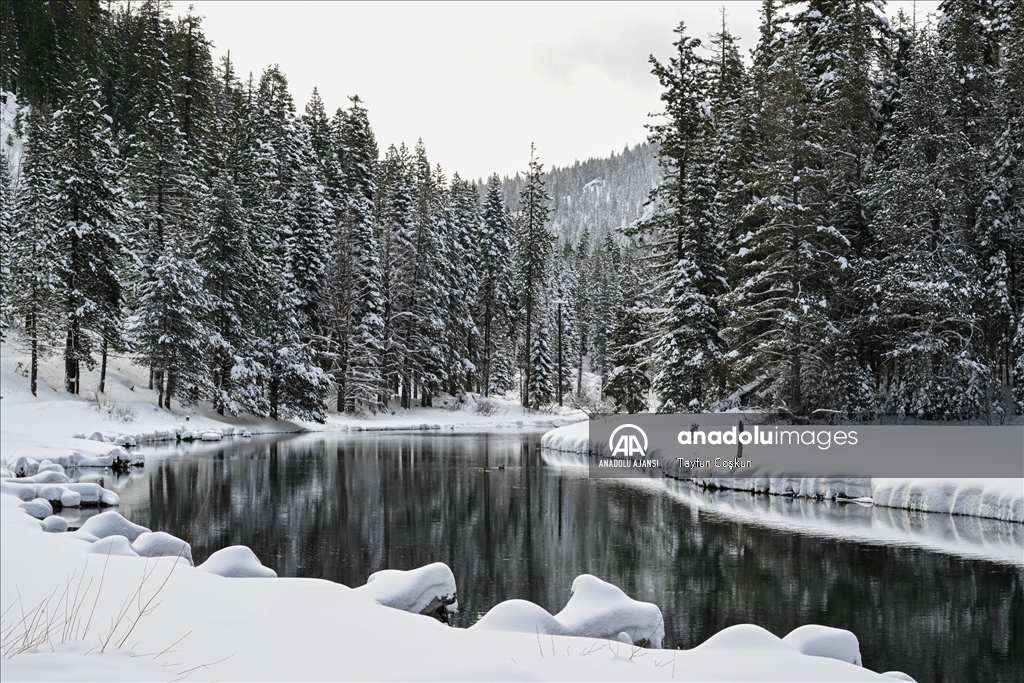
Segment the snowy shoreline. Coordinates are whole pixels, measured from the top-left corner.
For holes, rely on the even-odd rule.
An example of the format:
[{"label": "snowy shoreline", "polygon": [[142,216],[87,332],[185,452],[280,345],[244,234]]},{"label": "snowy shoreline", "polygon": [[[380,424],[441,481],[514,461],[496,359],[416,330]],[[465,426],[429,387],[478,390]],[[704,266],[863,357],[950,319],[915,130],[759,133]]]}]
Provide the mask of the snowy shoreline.
[{"label": "snowy shoreline", "polygon": [[[669,470],[661,468],[663,478],[691,482],[696,486],[793,498],[815,498],[831,500],[849,500],[877,506],[921,512],[944,513],[952,515],[993,519],[1013,523],[1024,523],[1024,479],[940,479],[928,478],[906,479],[889,478],[883,479],[778,479],[724,478],[711,480],[692,480],[675,476]],[[587,465],[591,456],[588,423],[582,422],[553,429],[542,436],[542,449],[568,455],[578,464]]]},{"label": "snowy shoreline", "polygon": [[[135,414],[131,422],[111,421],[101,405],[59,392],[42,380],[39,398],[30,395],[9,353],[4,353],[0,453],[6,470],[0,500],[0,584],[5,610],[17,602],[18,620],[4,619],[1,644],[5,680],[314,680],[416,680],[435,678],[450,680],[891,680],[851,662],[859,659],[855,634],[835,629],[802,627],[784,639],[751,624],[730,627],[686,651],[646,649],[624,642],[625,630],[654,646],[660,640],[649,603],[639,603],[595,577],[577,579],[579,596],[558,613],[518,599],[500,604],[473,628],[452,628],[418,612],[457,607],[455,579],[443,564],[407,572],[381,571],[363,587],[352,588],[320,579],[279,578],[243,545],[222,549],[195,567],[186,541],[130,523],[116,512],[116,494],[97,485],[75,500],[65,470],[74,466],[108,466],[141,442],[218,434],[221,438],[300,431],[437,430],[457,432],[547,428],[579,415],[520,414],[510,401],[499,405],[500,415],[481,415],[463,410],[417,409],[368,421],[337,416],[324,426],[213,416],[209,410],[169,411],[156,409],[135,368],[111,368],[107,399]],[[77,532],[67,533],[52,521],[55,504],[99,505],[108,500]],[[757,658],[737,658],[736,653],[757,651]],[[395,657],[395,642],[402,643],[402,657]],[[16,462],[28,468],[16,477]]]}]

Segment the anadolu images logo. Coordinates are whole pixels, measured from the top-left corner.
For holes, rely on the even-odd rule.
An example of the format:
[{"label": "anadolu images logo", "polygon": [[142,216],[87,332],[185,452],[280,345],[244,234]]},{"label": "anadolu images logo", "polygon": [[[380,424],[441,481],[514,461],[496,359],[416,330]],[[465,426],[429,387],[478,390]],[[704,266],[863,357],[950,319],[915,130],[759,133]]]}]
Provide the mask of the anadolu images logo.
[{"label": "anadolu images logo", "polygon": [[648,438],[644,430],[634,424],[623,424],[612,431],[609,440],[609,446],[612,450],[611,457],[620,456],[630,458],[636,457],[645,458],[648,446]]}]

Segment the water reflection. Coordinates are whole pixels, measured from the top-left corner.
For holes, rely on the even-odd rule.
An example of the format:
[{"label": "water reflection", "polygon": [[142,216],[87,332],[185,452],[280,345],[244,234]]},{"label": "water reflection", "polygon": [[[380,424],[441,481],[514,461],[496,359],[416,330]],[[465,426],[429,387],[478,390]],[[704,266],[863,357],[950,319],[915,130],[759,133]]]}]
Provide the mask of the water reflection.
[{"label": "water reflection", "polygon": [[634,597],[659,604],[666,616],[666,647],[692,647],[728,625],[752,621],[781,636],[804,622],[848,628],[860,636],[865,666],[878,671],[900,668],[921,681],[1021,681],[1019,653],[1024,651],[1024,568],[946,555],[907,545],[894,546],[792,533],[724,515],[679,495],[664,495],[660,484],[587,479],[584,470],[546,466],[539,453],[539,435],[517,433],[487,435],[367,433],[353,436],[311,435],[192,448],[190,456],[150,459],[143,477],[121,482],[122,514],[139,523],[186,537],[205,500],[207,505],[192,534],[193,555],[199,562],[224,545],[245,544],[282,576],[319,577],[359,586],[370,573],[386,567],[406,569],[440,560],[452,567],[459,586],[460,626],[470,625],[498,601],[524,597],[554,612],[565,604],[573,577],[588,572],[617,584]]}]

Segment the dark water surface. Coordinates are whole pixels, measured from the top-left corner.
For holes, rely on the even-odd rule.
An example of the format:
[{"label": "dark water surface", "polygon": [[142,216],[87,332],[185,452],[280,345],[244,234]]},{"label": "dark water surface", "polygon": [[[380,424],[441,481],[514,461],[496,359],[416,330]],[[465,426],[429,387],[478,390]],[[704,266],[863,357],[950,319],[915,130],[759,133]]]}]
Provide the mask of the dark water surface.
[{"label": "dark water surface", "polygon": [[373,433],[266,438],[164,451],[176,457],[151,457],[142,476],[134,476],[121,487],[121,513],[135,522],[185,538],[208,494],[207,504],[190,540],[197,564],[225,545],[245,544],[282,576],[320,577],[355,587],[380,568],[407,569],[442,560],[456,575],[461,611],[455,625],[469,626],[494,605],[511,598],[528,599],[555,613],[565,605],[574,577],[588,572],[621,587],[629,596],[660,605],[666,620],[666,647],[692,648],[728,625],[754,622],[781,637],[800,624],[817,623],[848,629],[859,635],[864,665],[876,671],[903,670],[920,681],[1024,681],[1024,568],[982,560],[965,559],[919,548],[844,541],[766,528],[710,514],[654,489],[610,480],[589,480],[584,470],[547,466],[539,454],[539,433],[502,434]]}]

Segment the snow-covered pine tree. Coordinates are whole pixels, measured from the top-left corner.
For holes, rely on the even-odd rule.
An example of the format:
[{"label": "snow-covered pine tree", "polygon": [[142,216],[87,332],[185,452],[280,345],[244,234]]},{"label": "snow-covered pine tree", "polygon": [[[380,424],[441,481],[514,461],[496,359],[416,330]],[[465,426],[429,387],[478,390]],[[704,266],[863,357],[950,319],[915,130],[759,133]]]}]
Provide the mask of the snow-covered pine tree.
[{"label": "snow-covered pine tree", "polygon": [[656,347],[657,361],[653,387],[659,398],[658,412],[697,412],[707,407],[721,393],[723,356],[717,296],[724,290],[721,242],[723,236],[714,217],[715,188],[713,184],[714,134],[712,114],[706,90],[708,66],[698,53],[701,41],[687,37],[684,23],[677,27],[676,55],[665,66],[651,57],[652,71],[663,88],[664,122],[650,126],[652,142],[657,142],[664,178],[654,194],[654,213],[641,228],[653,236],[655,246],[651,261],[661,274],[659,285],[664,295],[664,309]]},{"label": "snow-covered pine tree", "polygon": [[259,281],[261,269],[252,248],[248,221],[229,169],[224,169],[214,180],[201,217],[203,229],[196,247],[196,259],[203,276],[204,295],[207,300],[206,325],[209,341],[207,364],[209,368],[209,399],[218,413],[266,415],[270,409],[262,390],[266,374],[266,367],[255,360],[256,352],[253,336],[257,306],[252,295],[253,284]]},{"label": "snow-covered pine tree", "polygon": [[[1018,412],[1024,410],[1024,3],[1003,1],[994,4],[997,11],[992,30],[1001,37],[1002,45],[997,82],[997,129],[993,154],[990,162],[991,186],[996,200],[989,202],[993,209],[989,263],[993,266],[987,275],[988,294],[1001,312],[1009,309],[1010,318],[994,319],[993,341],[999,349],[997,359],[1005,394],[1014,393]],[[1000,285],[999,277],[1005,271],[1005,285]],[[1008,300],[1008,307],[1001,300],[1003,290]]]},{"label": "snow-covered pine tree", "polygon": [[308,139],[302,138],[286,78],[276,65],[265,70],[260,80],[251,114],[251,123],[257,142],[255,158],[266,188],[265,200],[253,208],[258,212],[253,228],[256,241],[262,248],[259,254],[266,266],[259,334],[262,348],[262,363],[268,370],[267,396],[270,416],[275,419],[295,418],[316,421],[325,420],[325,394],[329,385],[328,378],[316,362],[316,349],[302,325],[301,308],[304,294],[296,285],[293,256],[301,259],[302,254],[293,253],[290,248],[299,218],[297,209],[301,174],[311,172]]},{"label": "snow-covered pine tree", "polygon": [[[566,396],[571,393],[573,386],[573,373],[570,368],[576,367],[578,360],[576,353],[577,326],[576,313],[573,298],[577,290],[579,276],[576,270],[575,251],[571,243],[565,242],[556,251],[552,260],[552,271],[549,285],[548,298],[551,309],[551,328],[552,362],[555,374],[556,395],[561,399],[560,405],[564,405]],[[559,371],[561,384],[559,388]]]},{"label": "snow-covered pine tree", "polygon": [[500,345],[497,339],[508,327],[509,290],[511,286],[511,261],[512,255],[511,224],[501,193],[501,182],[497,174],[493,174],[488,182],[486,198],[484,203],[480,237],[477,243],[478,283],[477,317],[483,337],[480,355],[482,368],[481,391],[487,397],[494,386],[492,382],[492,371]]},{"label": "snow-covered pine tree", "polygon": [[478,278],[476,258],[481,221],[479,210],[479,197],[473,183],[463,180],[456,172],[451,181],[448,243],[450,256],[447,265],[446,314],[448,373],[448,392],[454,395],[461,391],[470,390],[476,371],[476,348],[479,344],[479,332],[475,325],[473,314],[473,303],[477,297]]},{"label": "snow-covered pine tree", "polygon": [[94,365],[93,351],[120,333],[124,288],[120,276],[127,256],[122,234],[125,222],[123,189],[121,185],[118,152],[114,145],[98,81],[79,71],[79,77],[70,85],[67,105],[54,113],[53,155],[47,157],[52,166],[54,226],[53,239],[58,258],[57,269],[62,282],[64,332],[65,390],[77,394],[81,392],[81,365]]},{"label": "snow-covered pine tree", "polygon": [[339,299],[340,307],[346,313],[343,323],[347,338],[341,344],[341,365],[344,375],[339,383],[339,399],[347,412],[377,411],[384,384],[381,370],[384,348],[384,327],[380,264],[374,206],[377,189],[378,147],[368,119],[368,113],[358,96],[352,96],[350,108],[341,116],[337,116],[336,142],[343,181],[344,193],[339,234],[342,238],[342,247],[335,252],[337,257],[347,259],[348,264],[337,269],[348,277]]},{"label": "snow-covered pine tree", "polygon": [[592,318],[590,324],[591,335],[590,358],[591,370],[600,375],[602,387],[607,380],[613,367],[610,348],[611,331],[614,323],[613,317],[621,299],[620,279],[622,267],[620,250],[614,234],[610,232],[605,234],[600,245],[591,253],[590,276],[590,291],[588,295],[591,299],[590,311]]},{"label": "snow-covered pine tree", "polygon": [[615,402],[616,410],[631,413],[645,412],[648,408],[648,397],[651,387],[651,382],[646,369],[649,363],[650,350],[646,344],[647,332],[644,317],[641,311],[643,300],[640,289],[640,279],[634,268],[623,268],[622,281],[622,295],[614,312],[610,341],[611,362],[613,366],[603,392]]},{"label": "snow-covered pine tree", "polygon": [[37,395],[39,361],[52,355],[57,344],[62,323],[60,312],[62,280],[58,268],[56,209],[53,167],[53,116],[43,106],[36,106],[28,116],[25,126],[27,140],[23,149],[16,193],[14,199],[10,263],[11,269],[10,278],[3,281],[5,293],[23,326],[18,337],[19,345],[29,356],[29,386],[32,394]]},{"label": "snow-covered pine tree", "polygon": [[983,113],[988,119],[988,132],[979,136],[975,144],[986,145],[985,196],[977,220],[976,235],[979,265],[984,279],[980,304],[983,308],[987,354],[993,378],[991,408],[1007,411],[1014,409],[1013,388],[1019,386],[1024,378],[1014,376],[1014,365],[1021,351],[1014,346],[1017,323],[1024,314],[1024,279],[1020,272],[1024,257],[1024,186],[1021,178],[1024,155],[1024,9],[1019,2],[994,2],[990,8],[990,22],[973,28],[983,32],[973,49],[982,48],[983,54],[974,54],[974,69],[985,70],[980,80],[991,79],[990,90],[984,89],[975,97],[989,97],[990,101],[981,101]]},{"label": "snow-covered pine tree", "polygon": [[[381,371],[386,389],[383,403],[402,391],[405,367],[408,360],[408,348],[405,343],[407,326],[410,322],[406,307],[411,301],[411,284],[408,277],[413,274],[416,259],[412,210],[413,195],[409,153],[403,144],[400,149],[391,145],[387,151],[380,167],[375,208],[375,213],[380,235],[379,240],[381,260],[381,285],[383,309],[382,339],[384,344]],[[401,393],[405,407],[405,392]]]},{"label": "snow-covered pine tree", "polygon": [[963,140],[956,120],[946,114],[949,82],[935,78],[940,68],[935,36],[924,30],[918,36],[909,64],[909,77],[904,85],[902,100],[894,115],[892,149],[886,164],[879,172],[874,193],[876,199],[877,271],[864,284],[875,297],[872,331],[881,338],[888,412],[902,412],[927,418],[966,418],[976,416],[983,408],[988,371],[983,357],[978,269],[957,195],[962,191],[959,176]]},{"label": "snow-covered pine tree", "polygon": [[156,385],[159,406],[170,410],[173,398],[185,405],[195,404],[203,395],[207,395],[206,346],[210,335],[204,324],[208,313],[208,301],[202,285],[201,273],[193,258],[179,256],[185,250],[177,244],[183,235],[176,232],[167,242],[168,249],[160,253],[151,267],[151,275],[139,286],[137,307],[134,318],[135,336],[140,349],[144,350],[156,377],[160,378]]},{"label": "snow-covered pine tree", "polygon": [[13,304],[11,291],[12,275],[11,263],[12,259],[11,249],[15,232],[14,215],[14,200],[11,175],[9,169],[8,156],[5,150],[0,149],[0,343],[7,342],[9,325],[15,309]]},{"label": "snow-covered pine tree", "polygon": [[[166,251],[171,241],[188,251],[190,240],[181,231],[193,231],[196,220],[195,209],[200,191],[194,170],[187,161],[186,139],[177,115],[175,80],[167,51],[166,40],[170,22],[165,18],[166,7],[153,0],[144,2],[135,21],[139,32],[132,58],[138,69],[131,81],[130,101],[124,111],[125,120],[128,193],[134,207],[131,218],[136,227],[133,246],[143,265],[140,287],[154,296],[155,264]],[[156,389],[162,407],[167,379],[157,367],[158,363],[150,358],[150,387]],[[160,305],[145,305],[149,315],[157,315],[160,311],[175,312]],[[166,327],[164,321],[151,319],[146,322],[160,329]],[[193,272],[187,264],[172,269],[176,272]],[[144,358],[149,349],[139,348]],[[173,259],[181,254],[169,254]]]},{"label": "snow-covered pine tree", "polygon": [[549,341],[550,313],[543,298],[539,297],[535,302],[537,319],[532,337],[528,362],[530,367],[528,375],[528,401],[526,405],[538,408],[552,401],[555,390],[555,379],[552,375],[551,349]]},{"label": "snow-covered pine tree", "polygon": [[519,258],[518,273],[524,318],[522,323],[525,337],[524,382],[523,405],[528,408],[537,406],[530,400],[536,394],[533,390],[536,383],[531,379],[535,365],[532,361],[534,345],[533,338],[535,324],[539,314],[538,299],[544,290],[547,280],[549,261],[554,239],[548,228],[550,198],[544,186],[543,167],[536,155],[534,147],[531,143],[531,157],[526,176],[526,184],[520,195],[518,250]]},{"label": "snow-covered pine tree", "polygon": [[757,384],[760,388],[753,401],[764,406],[800,414],[814,408],[819,392],[818,379],[828,372],[832,355],[829,350],[834,329],[830,316],[834,290],[849,247],[847,237],[828,224],[823,212],[827,198],[822,171],[821,144],[808,125],[811,96],[799,35],[779,30],[771,3],[766,3],[759,54],[752,71],[753,94],[761,103],[753,122],[757,142],[746,174],[752,200],[745,210],[744,232],[740,235],[729,267],[736,283],[724,299],[729,315],[721,335],[728,341],[737,385]]},{"label": "snow-covered pine tree", "polygon": [[845,391],[820,380],[833,376],[860,376],[866,363],[857,356],[860,349],[873,356],[870,338],[865,338],[863,314],[869,300],[856,285],[869,264],[865,262],[865,246],[870,239],[871,205],[869,200],[878,135],[878,65],[882,59],[883,36],[889,34],[889,25],[872,0],[839,3],[824,1],[801,5],[793,18],[794,33],[790,39],[798,43],[810,101],[806,119],[802,125],[804,141],[819,154],[807,154],[801,176],[810,179],[802,202],[816,216],[822,232],[835,231],[844,239],[835,241],[821,257],[841,266],[819,282],[818,297],[827,304],[825,333],[817,345],[816,372],[806,374],[805,401],[822,409],[844,410],[851,397]]},{"label": "snow-covered pine tree", "polygon": [[572,304],[576,321],[576,335],[573,342],[575,359],[577,364],[575,391],[578,400],[583,394],[583,371],[590,345],[590,337],[593,326],[593,306],[591,286],[593,275],[590,266],[591,235],[589,230],[585,229],[580,236],[574,255],[575,269],[577,276],[572,294]]}]

